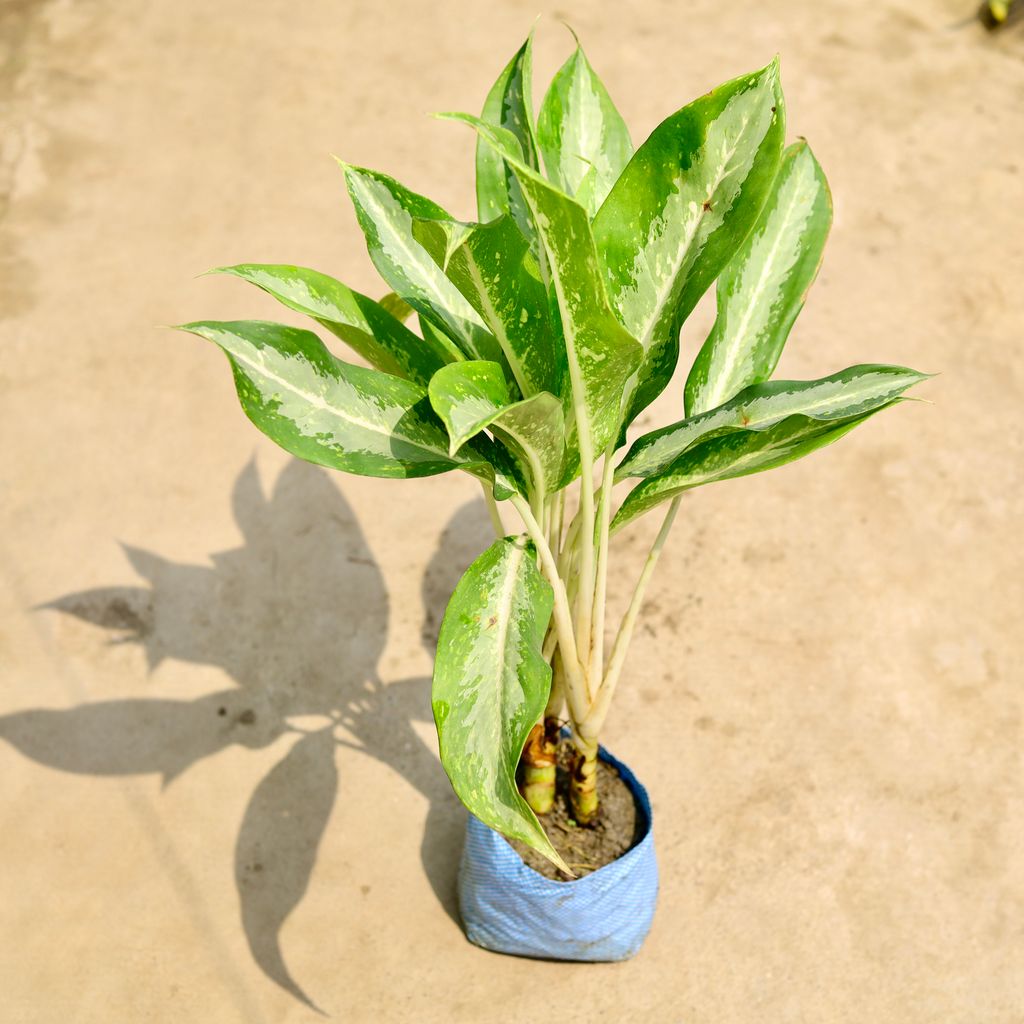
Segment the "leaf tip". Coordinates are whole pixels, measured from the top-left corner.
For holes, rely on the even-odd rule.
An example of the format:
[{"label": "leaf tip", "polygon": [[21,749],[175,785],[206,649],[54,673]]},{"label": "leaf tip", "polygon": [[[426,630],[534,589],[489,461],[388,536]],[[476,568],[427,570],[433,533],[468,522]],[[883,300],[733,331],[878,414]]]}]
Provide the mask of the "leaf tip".
[{"label": "leaf tip", "polygon": [[577,55],[582,55],[584,60],[586,60],[578,34],[569,22],[559,17],[558,22],[571,34],[576,45]]},{"label": "leaf tip", "polygon": [[220,266],[211,268],[196,275],[196,279],[207,276],[222,274],[237,274],[240,264],[233,266]]}]

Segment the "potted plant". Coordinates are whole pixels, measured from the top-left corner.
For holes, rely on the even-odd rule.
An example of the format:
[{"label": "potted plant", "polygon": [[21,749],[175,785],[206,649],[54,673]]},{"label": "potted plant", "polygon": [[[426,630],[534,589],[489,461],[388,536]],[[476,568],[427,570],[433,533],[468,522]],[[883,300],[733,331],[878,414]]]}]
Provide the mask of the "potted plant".
[{"label": "potted plant", "polygon": [[[579,46],[555,76],[535,118],[531,100],[529,39],[500,74],[479,116],[449,115],[475,129],[478,222],[466,223],[384,174],[341,163],[371,259],[391,291],[378,302],[321,273],[295,266],[247,264],[219,269],[257,285],[352,348],[370,367],[341,361],[310,331],[263,321],[196,322],[182,328],[215,342],[228,356],[244,411],[263,432],[294,456],[366,476],[409,478],[460,470],[480,479],[497,538],[470,566],[454,591],[442,624],[434,669],[433,702],[442,764],[470,816],[459,884],[463,917],[471,940],[495,950],[568,959],[620,959],[635,953],[649,929],[657,888],[649,802],[640,784],[599,745],[648,584],[686,490],[780,466],[826,446],[898,400],[925,375],[899,366],[856,365],[816,380],[770,380],[818,267],[832,216],[826,179],[805,141],[787,146],[777,62],[727,82],[671,115],[635,150],[619,113]],[[700,298],[717,281],[717,317],[686,378],[680,419],[629,441],[629,426],[669,383],[677,366],[680,328]],[[664,516],[617,630],[606,615],[612,537],[655,508]]]}]

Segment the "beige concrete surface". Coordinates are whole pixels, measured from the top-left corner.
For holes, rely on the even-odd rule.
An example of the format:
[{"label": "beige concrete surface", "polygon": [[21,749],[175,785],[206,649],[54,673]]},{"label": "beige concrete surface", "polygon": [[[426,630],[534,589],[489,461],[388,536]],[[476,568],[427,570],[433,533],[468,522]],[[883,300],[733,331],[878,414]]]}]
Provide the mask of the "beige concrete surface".
[{"label": "beige concrete surface", "polygon": [[[607,739],[653,793],[663,886],[653,934],[634,962],[602,967],[533,962],[491,955],[466,944],[454,916],[453,887],[463,816],[436,761],[427,685],[438,619],[457,574],[487,539],[487,522],[468,478],[391,482],[336,476],[291,461],[258,435],[238,409],[225,363],[209,345],[153,326],[206,317],[282,316],[271,301],[237,281],[194,277],[209,267],[246,260],[311,264],[376,294],[377,284],[329,152],[387,171],[467,217],[473,212],[468,132],[427,118],[432,110],[475,108],[539,10],[533,3],[9,0],[0,4],[0,439],[0,1020],[3,1024],[316,1021],[311,1002],[336,1020],[359,1022],[642,1022],[646,1024],[1018,1024],[1024,1020],[1024,852],[1021,407],[1024,396],[1024,32],[993,38],[967,23],[972,0],[575,3],[543,8],[537,76],[550,74],[569,47],[558,17],[572,21],[639,140],[668,112],[722,80],[782,55],[791,134],[809,137],[833,184],[837,218],[823,269],[779,372],[810,377],[870,359],[941,371],[916,403],[884,415],[828,451],[784,470],[707,489],[689,497],[660,569]],[[612,585],[627,588],[653,523],[623,537]],[[684,334],[690,354],[710,324],[705,302]],[[645,422],[679,414],[675,384]]]}]

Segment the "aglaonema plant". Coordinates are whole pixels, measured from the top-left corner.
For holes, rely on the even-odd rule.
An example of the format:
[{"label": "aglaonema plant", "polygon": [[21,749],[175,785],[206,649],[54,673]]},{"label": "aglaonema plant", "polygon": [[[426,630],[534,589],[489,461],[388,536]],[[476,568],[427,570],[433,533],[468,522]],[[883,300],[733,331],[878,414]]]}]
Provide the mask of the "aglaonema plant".
[{"label": "aglaonema plant", "polygon": [[[611,702],[621,680],[644,594],[686,490],[784,465],[822,448],[894,403],[925,374],[894,365],[856,365],[813,381],[770,379],[819,265],[832,214],[827,182],[806,141],[785,146],[785,111],[777,62],[728,82],[667,117],[635,151],[626,125],[579,47],[558,72],[534,117],[529,39],[497,78],[480,116],[446,115],[475,129],[478,222],[464,222],[382,173],[341,163],[369,255],[391,292],[378,302],[323,274],[296,266],[247,264],[219,269],[256,285],[351,347],[369,367],[341,360],[311,331],[264,321],[194,322],[183,328],[214,342],[228,355],[243,410],[266,435],[299,458],[360,475],[407,479],[460,470],[480,479],[497,538],[469,567],[453,593],[442,624],[433,679],[433,705],[443,765],[461,802],[487,825],[538,850],[570,875],[539,821],[555,800],[555,740],[567,719],[573,752],[570,788],[574,819],[583,827],[599,815],[596,756]],[[679,420],[628,441],[627,429],[672,380],[678,362],[680,329],[702,295],[716,282],[717,316],[685,379]],[[617,629],[606,619],[612,537],[657,508],[664,516]]]}]

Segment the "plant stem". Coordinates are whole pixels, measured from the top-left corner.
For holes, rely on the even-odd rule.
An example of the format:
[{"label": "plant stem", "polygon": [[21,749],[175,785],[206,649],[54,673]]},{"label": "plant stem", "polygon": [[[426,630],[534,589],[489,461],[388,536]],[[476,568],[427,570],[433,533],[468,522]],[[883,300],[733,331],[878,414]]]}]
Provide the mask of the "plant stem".
[{"label": "plant stem", "polygon": [[597,787],[597,753],[598,747],[596,742],[584,742],[577,738],[576,749],[570,781],[570,800],[574,819],[578,825],[587,826],[593,824],[596,819],[599,807],[599,797]]},{"label": "plant stem", "polygon": [[554,615],[562,658],[567,678],[567,697],[572,718],[578,723],[586,713],[589,705],[586,681],[583,668],[578,657],[571,613],[564,584],[547,541],[527,502],[519,495],[514,495],[509,499],[519,513],[530,536],[537,548],[543,572],[554,592]]},{"label": "plant stem", "polygon": [[601,488],[599,502],[599,533],[597,559],[596,590],[594,600],[594,612],[591,643],[591,656],[589,668],[589,679],[600,682],[603,674],[604,637],[607,585],[609,533],[610,525],[614,468],[613,463],[614,442],[611,442],[605,452]]},{"label": "plant stem", "polygon": [[481,480],[481,485],[487,505],[492,525],[495,531],[496,536],[499,540],[507,535],[501,516],[492,492],[486,482]]},{"label": "plant stem", "polygon": [[521,794],[535,813],[541,815],[549,813],[554,805],[556,773],[556,749],[557,729],[554,740],[550,737],[545,722],[539,722],[531,730],[521,755],[518,771],[518,783]]},{"label": "plant stem", "polygon": [[580,726],[581,736],[596,741],[607,715],[608,708],[620,675],[635,625],[643,600],[645,591],[676,516],[681,495],[673,499],[657,536],[648,555],[633,593],[630,604],[620,626],[613,648],[606,675],[601,683],[594,702]]},{"label": "plant stem", "polygon": [[[589,661],[594,590],[594,552],[593,539],[595,520],[593,484],[593,456],[591,451],[584,452],[582,433],[580,439],[581,466],[580,507],[581,524],[580,528],[582,540],[577,540],[580,558],[576,624],[577,652],[581,664],[589,668]],[[587,693],[591,696],[589,675],[587,681]],[[589,439],[585,448],[589,449]]]}]

